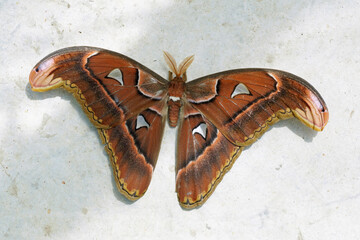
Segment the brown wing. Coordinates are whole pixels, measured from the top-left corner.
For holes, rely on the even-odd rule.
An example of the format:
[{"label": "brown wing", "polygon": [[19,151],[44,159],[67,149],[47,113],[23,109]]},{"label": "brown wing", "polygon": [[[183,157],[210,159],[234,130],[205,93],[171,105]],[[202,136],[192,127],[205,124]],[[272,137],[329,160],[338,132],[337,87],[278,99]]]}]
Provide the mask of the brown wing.
[{"label": "brown wing", "polygon": [[123,55],[110,51],[102,49],[89,47],[72,47],[57,51],[49,55],[39,62],[33,69],[30,74],[30,83],[33,91],[45,91],[59,87],[63,87],[67,90],[72,93],[81,105],[84,111],[95,126],[104,128],[115,126],[119,123],[136,115],[163,99],[166,95],[168,82],[158,75],[135,61]]},{"label": "brown wing", "polygon": [[221,180],[223,176],[231,167],[234,162],[241,152],[242,148],[231,143],[223,135],[205,116],[185,102],[183,109],[180,125],[178,131],[176,174],[176,189],[181,206],[185,208],[193,208],[203,204],[208,198]]},{"label": "brown wing", "polygon": [[166,108],[167,81],[140,64],[120,54],[102,49],[87,47],[73,47],[60,50],[49,55],[39,62],[30,73],[30,83],[33,90],[41,92],[60,87],[64,88],[74,95],[93,124],[97,127],[111,160],[118,189],[129,199],[134,200],[142,196],[148,187],[159,153],[164,126],[164,112]]},{"label": "brown wing", "polygon": [[292,74],[276,70],[262,69],[243,69],[224,72],[205,77],[189,82],[186,87],[186,98],[191,105],[200,112],[230,141],[239,146],[246,146],[253,142],[267,130],[268,126],[276,122],[280,119],[290,118],[294,116],[306,125],[315,130],[322,131],[328,120],[328,111],[325,103],[319,93],[308,83],[304,80]]},{"label": "brown wing", "polygon": [[131,200],[135,200],[141,197],[146,191],[149,185],[156,163],[160,149],[165,120],[165,116],[164,111],[166,110],[164,101],[150,108],[145,110],[138,115],[131,118],[119,125],[109,129],[99,129],[99,133],[103,141],[106,145],[105,148],[108,153],[113,167],[114,175],[119,191]]}]

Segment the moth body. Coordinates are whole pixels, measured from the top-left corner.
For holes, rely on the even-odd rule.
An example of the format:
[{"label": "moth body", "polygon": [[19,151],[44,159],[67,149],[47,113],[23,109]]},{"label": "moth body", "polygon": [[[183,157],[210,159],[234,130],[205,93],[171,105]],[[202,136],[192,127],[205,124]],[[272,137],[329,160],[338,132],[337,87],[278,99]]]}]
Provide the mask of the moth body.
[{"label": "moth body", "polygon": [[[169,125],[172,127],[176,127],[179,119],[180,110],[183,104],[182,103],[186,86],[185,84],[186,80],[186,71],[192,62],[194,58],[192,55],[184,59],[182,63],[180,63],[178,67],[174,58],[168,53],[164,51],[164,56],[167,63],[171,71],[169,71],[169,78],[168,95],[169,97],[167,102],[168,106],[168,115]],[[173,79],[173,74],[174,72],[175,76]]]}]

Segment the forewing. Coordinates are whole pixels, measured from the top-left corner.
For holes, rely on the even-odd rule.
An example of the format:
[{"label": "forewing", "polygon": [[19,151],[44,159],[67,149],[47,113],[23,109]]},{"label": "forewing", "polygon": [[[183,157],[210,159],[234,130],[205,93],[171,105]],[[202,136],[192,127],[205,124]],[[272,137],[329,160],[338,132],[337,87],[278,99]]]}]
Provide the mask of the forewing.
[{"label": "forewing", "polygon": [[205,116],[185,102],[182,111],[182,115],[180,125],[178,131],[176,173],[176,189],[181,206],[185,208],[193,208],[203,204],[208,198],[221,180],[223,176],[231,167],[233,163],[241,152],[242,148],[231,143],[223,135]]},{"label": "forewing", "polygon": [[308,83],[304,80],[292,74],[276,70],[264,69],[240,69],[219,73],[205,77],[189,82],[186,87],[186,99],[191,105],[205,116],[211,123],[215,125],[228,140],[239,146],[245,146],[250,144],[263,134],[271,124],[275,123],[280,119],[286,119],[294,116],[306,125],[315,130],[322,131],[328,120],[328,111],[325,103],[319,93]]},{"label": "forewing", "polygon": [[39,62],[33,69],[30,74],[30,83],[33,91],[45,91],[59,87],[63,87],[74,95],[93,124],[98,127],[106,128],[115,126],[119,123],[132,117],[160,101],[166,96],[167,81],[142,65],[127,57],[118,53],[102,49],[89,47],[72,47],[57,51],[49,55]]}]

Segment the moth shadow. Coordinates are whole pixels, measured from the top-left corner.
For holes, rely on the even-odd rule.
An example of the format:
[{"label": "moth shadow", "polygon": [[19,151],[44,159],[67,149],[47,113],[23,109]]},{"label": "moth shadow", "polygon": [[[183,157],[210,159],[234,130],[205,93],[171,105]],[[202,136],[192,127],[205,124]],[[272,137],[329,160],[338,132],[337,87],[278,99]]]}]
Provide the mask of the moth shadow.
[{"label": "moth shadow", "polygon": [[[103,149],[103,153],[106,157],[107,160],[108,158],[108,163],[109,169],[111,173],[111,183],[113,188],[113,192],[116,199],[121,202],[127,205],[131,205],[137,201],[138,200],[133,201],[128,199],[122,194],[120,192],[117,187],[117,185],[114,176],[113,169],[111,165],[112,165],[109,159],[109,157],[104,147]],[[97,139],[99,140],[99,144],[103,145],[100,139],[100,137]]]},{"label": "moth shadow", "polygon": [[[80,105],[77,101],[72,94],[61,88],[50,90],[52,91],[40,92],[36,92],[32,91],[29,83],[28,82],[25,88],[25,93],[28,98],[32,100],[41,100],[54,98],[59,97],[64,100],[69,102],[76,111],[78,115],[89,127],[89,131],[95,133],[98,137],[98,141],[99,145],[105,146],[98,135],[97,129],[93,126],[88,118],[84,113]],[[116,198],[118,200],[125,204],[130,205],[136,201],[129,200],[118,191],[117,186],[115,180],[113,176],[113,172],[112,167],[110,162],[108,162],[109,167],[111,174],[111,182],[113,187],[113,191]],[[103,147],[103,153],[106,157],[106,159],[109,159],[108,155]]]},{"label": "moth shadow", "polygon": [[67,93],[64,89],[60,88],[54,89],[50,91],[38,92],[33,91],[29,82],[26,85],[25,89],[25,93],[27,97],[31,100],[40,100],[58,97],[60,97],[63,99],[67,100],[71,100],[71,94]]},{"label": "moth shadow", "polygon": [[290,119],[282,120],[275,124],[271,126],[270,126],[269,130],[271,130],[273,128],[281,128],[286,127],[298,136],[302,138],[306,142],[312,142],[314,137],[318,134],[318,132],[308,127],[301,123],[298,119],[294,118],[292,118]]},{"label": "moth shadow", "polygon": [[92,130],[91,131],[97,132],[96,128],[94,128],[87,116],[84,113],[80,105],[77,101],[73,96],[73,95],[62,88],[59,88],[48,91],[42,92],[35,92],[31,90],[31,86],[28,82],[25,89],[25,92],[28,98],[32,100],[41,100],[54,98],[59,97],[64,100],[69,102],[71,105],[76,111],[81,120],[83,120],[88,126],[92,126],[88,128]]}]

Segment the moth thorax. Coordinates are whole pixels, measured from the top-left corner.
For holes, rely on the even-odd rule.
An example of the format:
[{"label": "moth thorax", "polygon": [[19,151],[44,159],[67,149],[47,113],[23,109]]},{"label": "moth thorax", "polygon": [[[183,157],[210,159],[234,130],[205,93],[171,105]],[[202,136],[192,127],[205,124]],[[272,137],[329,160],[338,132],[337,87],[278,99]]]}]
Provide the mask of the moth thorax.
[{"label": "moth thorax", "polygon": [[178,122],[179,114],[181,106],[180,100],[174,101],[171,99],[169,99],[168,104],[168,115],[169,125],[172,127],[176,127]]},{"label": "moth thorax", "polygon": [[170,97],[176,97],[181,98],[185,90],[185,83],[182,78],[179,77],[175,77],[174,79],[170,81],[168,89],[168,93]]}]

